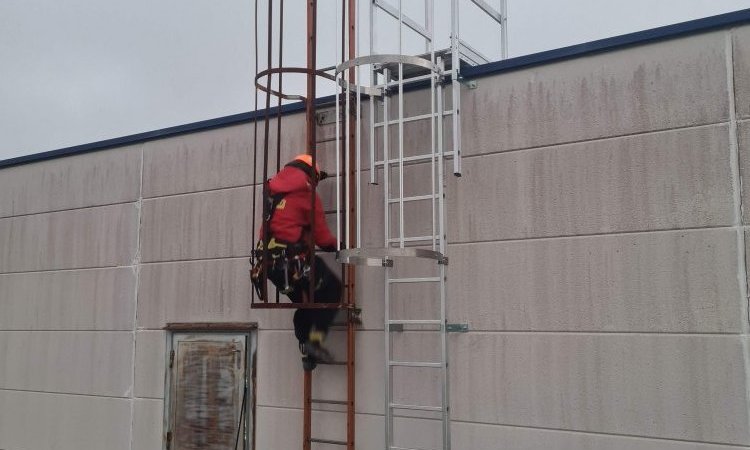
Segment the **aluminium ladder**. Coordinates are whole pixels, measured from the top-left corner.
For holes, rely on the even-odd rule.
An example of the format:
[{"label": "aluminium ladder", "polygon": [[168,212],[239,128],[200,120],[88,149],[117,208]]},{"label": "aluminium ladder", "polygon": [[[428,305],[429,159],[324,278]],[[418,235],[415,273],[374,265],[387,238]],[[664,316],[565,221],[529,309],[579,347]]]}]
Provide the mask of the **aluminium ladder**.
[{"label": "aluminium ladder", "polygon": [[[353,248],[339,251],[339,259],[342,263],[384,266],[384,342],[386,359],[384,393],[386,450],[416,448],[397,442],[395,418],[407,417],[420,420],[431,419],[440,423],[440,449],[450,449],[450,427],[446,322],[446,245],[444,175],[445,157],[454,154],[443,149],[443,117],[453,113],[443,108],[444,84],[442,61],[438,56],[435,64],[409,57],[400,57],[397,63],[383,59],[376,77],[383,81],[374,87],[382,92],[380,99],[373,98],[371,102],[371,143],[379,136],[382,142],[382,155],[378,159],[375,151],[371,151],[371,166],[382,172],[382,180],[376,180],[375,171],[371,171],[372,180],[383,186],[383,247],[378,249]],[[430,81],[430,112],[406,117],[404,113],[405,65],[419,77]],[[398,398],[399,387],[413,384],[418,380],[431,380],[433,389],[438,383],[437,399],[413,401]],[[430,133],[423,148],[406,148],[404,128],[406,123],[429,122]],[[405,348],[414,347],[410,340],[431,341],[440,349],[429,358],[419,355],[399,355]],[[433,299],[418,295],[423,304],[418,315],[404,314],[415,308],[403,303],[413,301],[409,293],[432,292]],[[407,219],[414,208],[430,211]],[[390,136],[390,128],[396,128],[395,136]],[[405,260],[412,260],[402,267],[400,263]],[[383,119],[375,121],[379,111]],[[397,151],[391,152],[391,145],[397,147]]]},{"label": "aluminium ladder", "polygon": [[[363,235],[372,236],[371,223],[363,223],[361,189],[355,189],[355,214],[347,214],[343,225],[341,215],[337,213],[337,230],[350,230],[354,224],[355,233],[346,233],[345,249],[338,251],[338,260],[345,264],[383,267],[384,272],[385,450],[449,450],[451,445],[446,310],[446,267],[447,263],[445,173],[446,159],[452,159],[452,174],[461,177],[460,74],[462,65],[490,62],[459,37],[459,0],[450,0],[450,49],[435,50],[435,0],[424,0],[423,22],[406,14],[404,0],[370,0],[370,54],[348,59],[336,67],[336,84],[344,91],[344,125],[336,127],[344,149],[356,147],[353,169],[346,160],[344,174],[355,173],[358,188],[363,171],[369,170],[371,189],[376,184],[382,193],[383,240],[380,248],[363,248]],[[395,54],[378,54],[376,42],[383,35],[378,16],[397,22],[396,44],[398,49]],[[484,0],[469,0],[482,12],[500,24],[502,57],[506,57],[505,0],[500,0],[500,13]],[[365,122],[360,116],[363,98],[369,102],[369,165],[363,159],[361,130],[350,122],[349,117],[354,109],[353,124]],[[420,426],[436,423],[440,426],[440,433],[428,432],[428,441],[419,441],[423,433],[398,433],[405,424]],[[425,53],[414,55],[403,54],[407,39],[414,39],[415,33],[423,40]],[[337,199],[345,199],[344,211],[351,211],[350,192],[339,174]],[[414,112],[418,91],[428,95],[422,111]],[[367,67],[370,74],[370,85],[362,85],[361,67]],[[447,131],[451,134],[450,145],[445,145]],[[414,130],[425,139],[414,139]],[[337,140],[337,157],[342,152]],[[336,117],[342,117],[336,103]],[[411,7],[420,2],[409,2]]]}]

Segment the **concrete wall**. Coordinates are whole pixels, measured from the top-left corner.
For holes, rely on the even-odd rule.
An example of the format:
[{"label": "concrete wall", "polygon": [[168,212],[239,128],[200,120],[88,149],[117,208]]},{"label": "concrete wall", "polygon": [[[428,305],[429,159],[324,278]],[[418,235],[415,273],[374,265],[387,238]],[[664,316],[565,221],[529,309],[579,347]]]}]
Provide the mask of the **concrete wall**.
[{"label": "concrete wall", "polygon": [[131,449],[131,424],[139,404],[133,394],[133,376],[140,197],[142,146],[133,146],[77,156],[0,170],[0,448],[9,450],[24,449],[61,449],[106,448],[116,450]]},{"label": "concrete wall", "polygon": [[[594,55],[479,79],[477,89],[463,91],[464,178],[449,180],[449,322],[469,324],[469,333],[450,335],[453,449],[725,450],[750,447],[750,345],[747,298],[744,202],[750,201],[750,182],[740,182],[750,166],[750,25]],[[301,370],[288,311],[249,310],[248,254],[252,246],[252,201],[260,175],[253,177],[252,124],[230,127],[0,170],[0,449],[161,449],[165,336],[162,328],[167,322],[254,321],[259,323],[257,423],[258,450],[301,448]],[[357,448],[383,449],[382,286],[377,271],[361,274],[357,288],[365,322],[357,342]],[[394,431],[416,448],[430,448],[438,438],[431,423],[401,417]],[[344,397],[343,377],[322,367],[313,389],[321,397]],[[344,433],[342,414],[329,411],[316,414],[315,431],[335,439]],[[376,207],[367,211],[368,243],[377,243],[383,224]],[[284,161],[303,147],[302,131],[283,136]],[[416,377],[398,392],[416,396],[428,396],[429,384]],[[285,130],[301,130],[302,116],[284,117]],[[379,194],[368,189],[364,198],[375,203]],[[420,294],[404,292],[421,309]]]}]

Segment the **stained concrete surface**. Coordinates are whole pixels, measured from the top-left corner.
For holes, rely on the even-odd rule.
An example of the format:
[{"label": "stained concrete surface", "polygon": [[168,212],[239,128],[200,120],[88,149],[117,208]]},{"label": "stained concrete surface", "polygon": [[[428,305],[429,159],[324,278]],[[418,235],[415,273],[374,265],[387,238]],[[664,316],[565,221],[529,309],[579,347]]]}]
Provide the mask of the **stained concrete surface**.
[{"label": "stained concrete surface", "polygon": [[251,231],[252,217],[251,210],[253,191],[252,187],[237,188],[162,198],[144,201],[142,213],[142,262],[152,262],[249,256],[255,241],[255,233]]},{"label": "stained concrete surface", "polygon": [[744,357],[740,338],[729,336],[711,336],[596,334],[471,333],[451,339],[452,418],[460,421],[588,431],[742,445],[750,445]]},{"label": "stained concrete surface", "polygon": [[468,155],[535,147],[721,122],[729,118],[724,31],[718,31],[599,54],[507,73],[497,77],[478,79],[479,89],[463,91],[462,96],[464,155]]},{"label": "stained concrete surface", "polygon": [[0,274],[0,298],[3,302],[2,311],[0,315],[0,330],[131,330],[133,327],[136,274],[134,269],[130,267],[5,274]]},{"label": "stained concrete surface", "polygon": [[740,333],[743,329],[743,317],[739,301],[740,287],[736,280],[737,262],[736,231],[728,229],[661,232],[474,244],[450,245],[451,262],[448,273],[449,322],[468,323],[472,330],[585,331],[727,333]]},{"label": "stained concrete surface", "polygon": [[133,363],[132,354],[132,334],[128,332],[29,331],[1,331],[0,336],[0,361],[9,361],[0,368],[0,389],[86,395],[91,396],[126,397],[131,389],[131,379]]},{"label": "stained concrete surface", "polygon": [[[737,122],[737,136],[740,172],[743,180],[747,180],[750,175],[750,120]],[[743,205],[748,205],[750,201],[750,182],[744,182],[742,185],[742,196],[741,200]],[[750,212],[746,206],[743,206],[743,224],[750,224]]]},{"label": "stained concrete surface", "polygon": [[463,161],[465,177],[449,185],[448,197],[453,211],[448,230],[450,242],[464,242],[622,232],[732,225],[734,217],[727,126],[719,125],[701,128],[635,136],[493,155],[481,158],[468,158]]},{"label": "stained concrete surface", "polygon": [[0,448],[11,450],[22,449],[89,449],[130,450],[131,434],[130,426],[131,406],[128,400],[115,398],[24,392],[0,390]]},{"label": "stained concrete surface", "polygon": [[0,242],[5,242],[3,251],[0,255],[0,273],[82,268],[90,268],[131,265],[135,256],[138,230],[138,211],[133,203],[0,219]]},{"label": "stained concrete surface", "polygon": [[[501,448],[726,450],[748,445],[747,300],[743,297],[741,260],[747,250],[739,245],[735,188],[749,184],[737,179],[730,143],[727,55],[733,56],[737,112],[747,116],[747,26],[627,48],[479,79],[477,90],[463,90],[464,178],[448,180],[449,321],[469,323],[470,333],[450,336],[453,449]],[[0,272],[25,272],[0,275],[0,295],[13,298],[0,304],[0,328],[19,330],[0,332],[0,350],[20,363],[1,372],[0,415],[0,448],[89,448],[152,449],[161,444],[166,323],[184,321],[258,321],[258,448],[299,448],[301,420],[301,372],[289,312],[249,310],[248,254],[253,245],[252,212],[253,123],[148,142],[137,146],[2,170],[0,217],[0,236]],[[357,444],[364,449],[383,447],[383,269],[358,272],[357,301],[364,306],[364,326],[357,339]],[[434,422],[398,417],[395,428],[400,443],[426,449],[437,444]],[[364,180],[365,245],[378,245],[383,235],[382,196]],[[396,395],[428,402],[437,380],[421,371],[400,371]],[[430,305],[429,293],[406,286],[394,291],[392,310],[411,318]],[[303,118],[300,114],[283,117],[282,160],[301,152]],[[400,357],[431,356],[422,349],[434,338],[425,333],[401,333],[394,337]],[[326,367],[315,380],[316,396],[335,398],[345,395],[343,374]],[[337,438],[342,431],[342,414],[328,411],[316,415],[315,435]],[[411,152],[429,138],[425,124],[413,127],[406,143]],[[739,123],[740,167],[747,167],[748,124]],[[426,164],[405,171],[405,192],[414,192]],[[408,94],[407,114],[428,105],[418,92]],[[320,145],[322,165],[332,166],[332,141]],[[341,332],[332,333],[333,351],[343,352]],[[317,127],[320,139],[331,138],[335,126]],[[394,268],[405,275],[423,270],[416,264]],[[329,204],[336,191],[324,183],[320,191]],[[65,379],[29,374],[38,366]],[[36,366],[23,354],[28,348],[41,355]],[[74,312],[92,303],[97,307],[80,316]],[[99,348],[117,349],[117,359]],[[45,309],[44,298],[57,302]]]},{"label": "stained concrete surface", "polygon": [[750,118],[750,26],[746,25],[735,28],[732,30],[734,85],[736,104],[736,110],[738,118]]},{"label": "stained concrete surface", "polygon": [[140,196],[141,145],[137,144],[103,152],[79,155],[2,169],[0,180],[0,217],[2,217],[105,205],[135,201]]}]

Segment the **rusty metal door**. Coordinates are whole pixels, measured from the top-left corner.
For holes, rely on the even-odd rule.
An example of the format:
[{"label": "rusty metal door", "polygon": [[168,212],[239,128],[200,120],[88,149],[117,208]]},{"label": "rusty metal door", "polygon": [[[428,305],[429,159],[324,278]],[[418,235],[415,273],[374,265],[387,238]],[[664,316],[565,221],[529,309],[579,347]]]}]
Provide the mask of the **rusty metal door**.
[{"label": "rusty metal door", "polygon": [[193,334],[173,334],[170,355],[169,423],[166,446],[169,450],[222,450],[247,449],[246,429],[247,417],[246,387],[247,379],[247,335],[237,334],[223,334],[197,333]]}]

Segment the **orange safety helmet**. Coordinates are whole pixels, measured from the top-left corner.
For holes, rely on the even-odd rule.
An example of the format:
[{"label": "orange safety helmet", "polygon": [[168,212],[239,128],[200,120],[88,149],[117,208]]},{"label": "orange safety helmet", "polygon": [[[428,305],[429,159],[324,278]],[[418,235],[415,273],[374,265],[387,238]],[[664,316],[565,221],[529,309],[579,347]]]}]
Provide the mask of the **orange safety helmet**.
[{"label": "orange safety helmet", "polygon": [[[312,169],[313,165],[313,160],[311,155],[307,154],[301,154],[296,156],[293,160],[294,161],[299,161],[305,164]],[[316,175],[320,175],[320,169],[318,164],[316,163],[315,165],[315,169]]]}]

